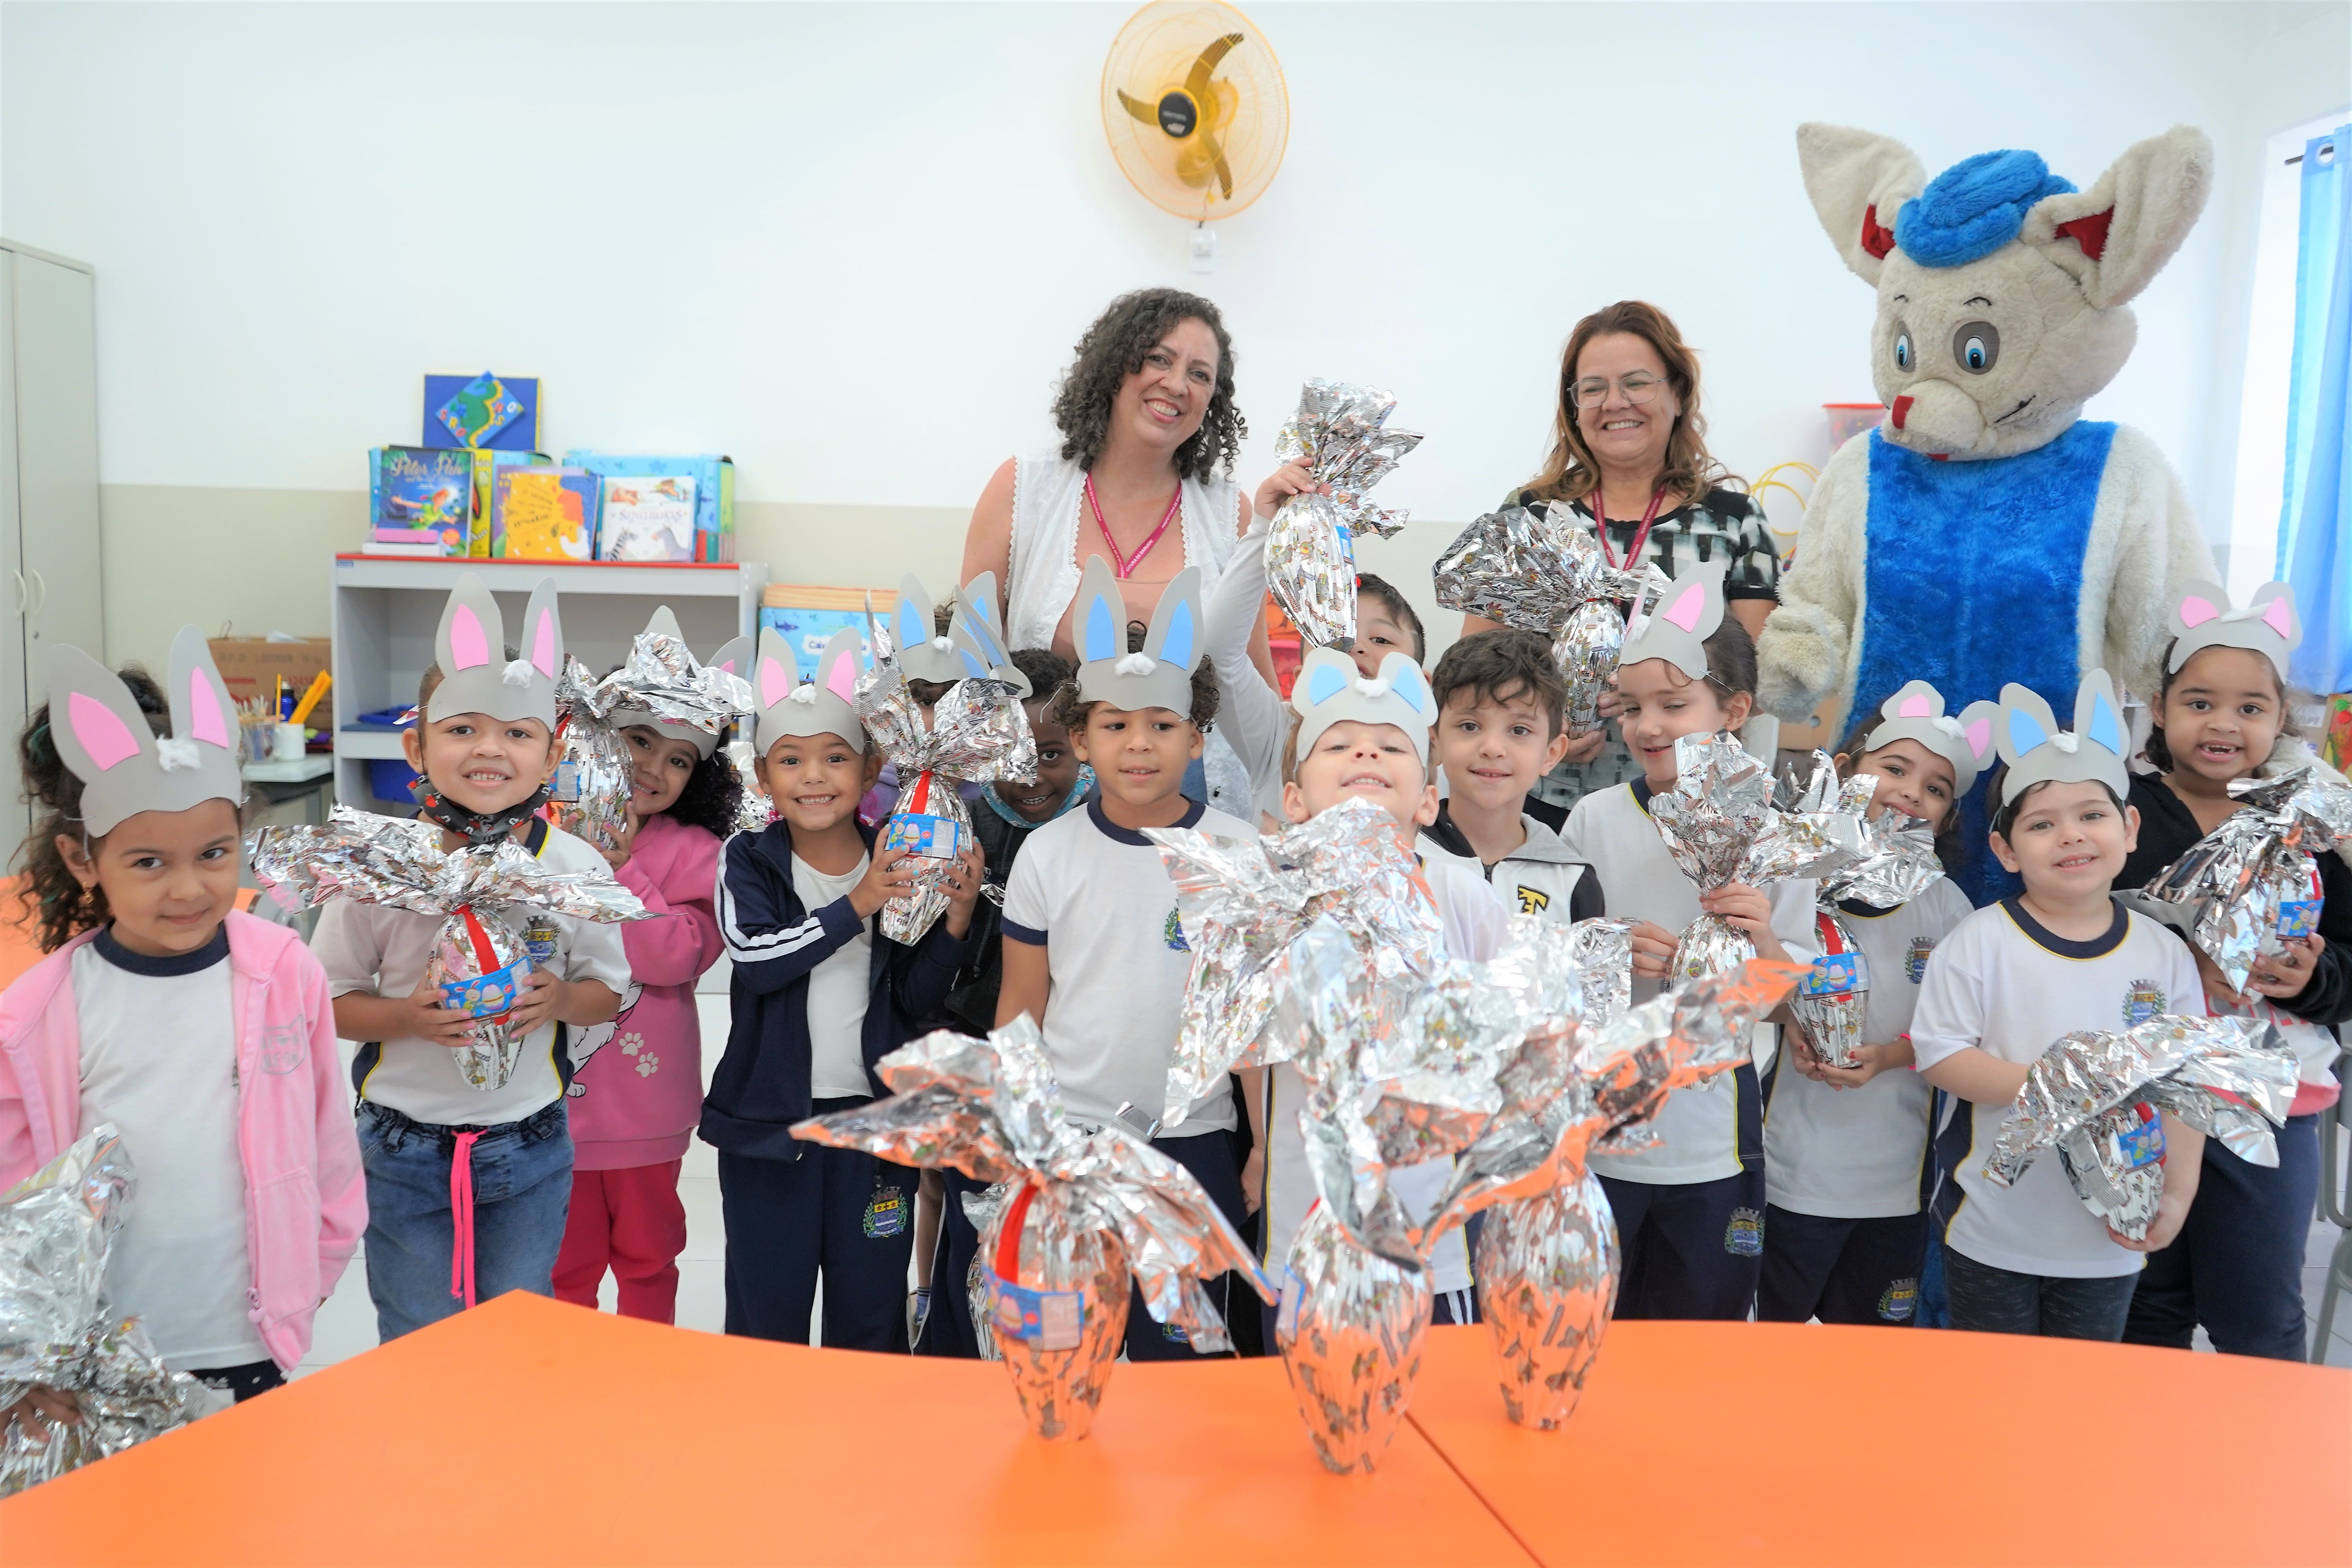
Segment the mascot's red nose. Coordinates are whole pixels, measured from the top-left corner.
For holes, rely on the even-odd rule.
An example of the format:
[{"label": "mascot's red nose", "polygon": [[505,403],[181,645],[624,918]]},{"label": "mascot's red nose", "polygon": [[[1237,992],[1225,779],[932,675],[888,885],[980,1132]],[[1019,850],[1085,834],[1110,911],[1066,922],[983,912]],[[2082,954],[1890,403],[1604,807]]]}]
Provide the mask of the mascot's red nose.
[{"label": "mascot's red nose", "polygon": [[1905,426],[1909,408],[1914,401],[1912,395],[1897,395],[1893,403],[1891,410],[1891,424],[1898,430],[1902,430]]}]

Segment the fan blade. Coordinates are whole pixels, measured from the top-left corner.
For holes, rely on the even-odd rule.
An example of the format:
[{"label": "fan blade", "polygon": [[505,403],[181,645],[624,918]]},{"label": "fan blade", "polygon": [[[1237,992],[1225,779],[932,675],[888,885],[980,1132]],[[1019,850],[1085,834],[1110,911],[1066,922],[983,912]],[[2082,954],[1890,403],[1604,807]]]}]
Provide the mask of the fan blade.
[{"label": "fan blade", "polygon": [[1159,121],[1156,106],[1141,102],[1129,96],[1121,89],[1115,89],[1119,102],[1135,120],[1157,128]]},{"label": "fan blade", "polygon": [[1230,201],[1233,195],[1233,178],[1223,150],[1213,133],[1204,129],[1202,133],[1206,152],[1213,167],[1223,198]]},{"label": "fan blade", "polygon": [[1215,68],[1229,51],[1244,42],[1244,34],[1231,33],[1213,40],[1198,57],[1188,76],[1186,89],[1196,103],[1202,100]]}]

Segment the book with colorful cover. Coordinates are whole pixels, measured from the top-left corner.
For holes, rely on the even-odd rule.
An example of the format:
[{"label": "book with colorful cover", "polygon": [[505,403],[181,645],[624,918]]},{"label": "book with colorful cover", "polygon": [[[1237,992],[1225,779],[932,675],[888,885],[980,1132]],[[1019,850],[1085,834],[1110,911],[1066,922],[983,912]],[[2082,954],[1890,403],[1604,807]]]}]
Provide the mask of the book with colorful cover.
[{"label": "book with colorful cover", "polygon": [[500,558],[559,561],[592,560],[598,490],[595,477],[576,467],[512,466],[496,470],[492,516],[492,554]]},{"label": "book with colorful cover", "polygon": [[697,481],[691,475],[606,476],[602,479],[596,555],[599,560],[635,562],[691,562],[695,560]]},{"label": "book with colorful cover", "polygon": [[692,478],[696,484],[696,511],[693,562],[730,563],[735,560],[735,473],[731,458],[721,455],[667,456],[621,454],[574,448],[564,455],[564,463],[584,468],[603,478],[643,478],[679,475]]},{"label": "book with colorful cover", "polygon": [[885,623],[895,612],[898,597],[896,589],[855,589],[823,585],[785,584],[771,585],[763,591],[760,625],[776,631],[793,657],[799,680],[814,680],[818,658],[831,637],[843,628],[856,629],[869,658],[873,651],[867,634],[866,605],[870,600],[875,618]]},{"label": "book with colorful cover", "polygon": [[484,448],[471,451],[473,477],[471,523],[466,553],[474,558],[488,558],[492,553],[492,513],[496,475],[500,468],[518,465],[551,466],[554,459],[545,454],[534,452],[513,452]]},{"label": "book with colorful cover", "polygon": [[538,378],[502,376],[485,372],[460,375],[425,374],[422,445],[428,447],[478,447],[509,451],[534,451],[541,443],[541,383]]},{"label": "book with colorful cover", "polygon": [[473,466],[470,455],[461,450],[386,446],[370,450],[371,547],[405,554],[465,555],[472,510]]}]

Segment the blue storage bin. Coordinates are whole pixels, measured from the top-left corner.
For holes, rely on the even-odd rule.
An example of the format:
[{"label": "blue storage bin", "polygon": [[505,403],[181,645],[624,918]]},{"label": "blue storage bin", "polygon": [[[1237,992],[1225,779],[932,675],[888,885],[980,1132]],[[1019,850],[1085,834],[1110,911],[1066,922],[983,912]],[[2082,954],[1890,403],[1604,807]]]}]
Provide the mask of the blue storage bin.
[{"label": "blue storage bin", "polygon": [[420,776],[401,758],[371,759],[369,763],[370,792],[379,801],[405,804],[413,802],[409,788]]}]

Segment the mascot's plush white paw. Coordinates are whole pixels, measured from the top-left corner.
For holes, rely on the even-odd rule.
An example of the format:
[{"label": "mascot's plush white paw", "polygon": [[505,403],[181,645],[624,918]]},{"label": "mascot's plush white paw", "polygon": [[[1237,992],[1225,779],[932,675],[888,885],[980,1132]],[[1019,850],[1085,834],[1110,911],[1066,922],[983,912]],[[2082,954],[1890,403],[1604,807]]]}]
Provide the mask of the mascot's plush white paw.
[{"label": "mascot's plush white paw", "polygon": [[1763,710],[1799,724],[1808,721],[1822,701],[1832,694],[1843,674],[1843,649],[1828,637],[1821,613],[1811,605],[1783,605],[1773,612],[1759,642],[1759,702]]}]

